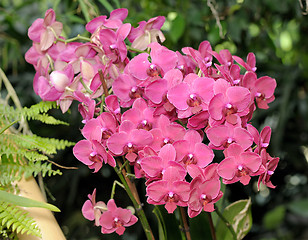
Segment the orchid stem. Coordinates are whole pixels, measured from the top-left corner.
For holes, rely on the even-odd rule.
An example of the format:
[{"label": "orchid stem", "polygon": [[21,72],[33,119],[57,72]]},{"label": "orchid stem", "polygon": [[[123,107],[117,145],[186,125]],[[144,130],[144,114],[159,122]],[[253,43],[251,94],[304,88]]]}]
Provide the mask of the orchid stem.
[{"label": "orchid stem", "polygon": [[210,212],[207,213],[208,216],[210,227],[211,232],[212,240],[217,240],[216,236],[215,229],[213,222],[212,217]]},{"label": "orchid stem", "polygon": [[126,191],[134,206],[136,210],[136,212],[139,218],[146,235],[147,239],[148,240],[153,240],[155,239],[147,219],[145,214],[142,208],[142,206],[135,184],[131,182],[129,178],[126,175],[126,171],[121,162],[118,158],[117,160],[117,164],[119,168],[116,167],[114,168],[120,179],[125,188]]},{"label": "orchid stem", "polygon": [[229,222],[224,216],[218,209],[215,205],[215,211],[216,213],[219,217],[225,224],[227,228],[228,228],[232,235],[234,240],[237,240],[237,236],[234,230],[232,225]]},{"label": "orchid stem", "polygon": [[179,207],[180,211],[181,219],[182,219],[183,229],[182,231],[184,231],[186,236],[186,238],[187,240],[191,240],[191,237],[189,227],[188,225],[186,213],[184,208],[183,207]]},{"label": "orchid stem", "polygon": [[126,44],[127,50],[133,51],[139,53],[146,53],[148,52],[139,49],[133,48],[127,45]]},{"label": "orchid stem", "polygon": [[117,185],[121,187],[124,189],[125,189],[125,186],[118,181],[116,179],[113,183],[111,194],[110,200],[111,199],[115,198],[114,197],[116,184]]},{"label": "orchid stem", "polygon": [[86,92],[90,94],[90,95],[93,94],[93,91],[89,89],[89,88],[85,83],[82,78],[80,78],[80,82],[83,86],[85,88]]}]

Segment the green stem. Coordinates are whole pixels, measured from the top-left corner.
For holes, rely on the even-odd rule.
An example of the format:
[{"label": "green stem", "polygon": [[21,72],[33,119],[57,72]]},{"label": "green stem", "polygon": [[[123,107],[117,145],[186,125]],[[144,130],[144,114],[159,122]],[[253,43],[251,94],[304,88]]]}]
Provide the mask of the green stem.
[{"label": "green stem", "polygon": [[113,183],[111,194],[110,200],[111,199],[115,198],[114,197],[116,184],[117,185],[118,185],[124,189],[125,189],[125,186],[118,181],[116,179]]},{"label": "green stem", "polygon": [[153,240],[155,239],[145,214],[142,208],[142,206],[135,186],[126,175],[126,171],[125,170],[122,166],[121,162],[117,160],[118,166],[123,169],[121,170],[116,167],[114,168],[121,181],[124,186],[126,191],[134,206],[136,210],[136,212],[139,218],[148,240]]},{"label": "green stem", "polygon": [[133,51],[139,53],[147,53],[147,51],[144,51],[139,49],[133,48],[130,46],[126,45],[127,49],[128,50]]},{"label": "green stem", "polygon": [[231,233],[232,235],[234,240],[237,240],[237,236],[232,226],[229,222],[224,216],[218,209],[215,205],[215,211],[219,217],[225,224]]},{"label": "green stem", "polygon": [[90,89],[89,88],[85,83],[81,77],[80,80],[80,81],[84,88],[85,88],[86,92],[90,94],[90,95],[93,94],[93,91]]},{"label": "green stem", "polygon": [[87,37],[82,36],[78,34],[77,36],[69,39],[63,39],[56,36],[56,41],[64,42],[65,44],[76,41],[80,40],[88,42],[91,42],[91,39]]}]

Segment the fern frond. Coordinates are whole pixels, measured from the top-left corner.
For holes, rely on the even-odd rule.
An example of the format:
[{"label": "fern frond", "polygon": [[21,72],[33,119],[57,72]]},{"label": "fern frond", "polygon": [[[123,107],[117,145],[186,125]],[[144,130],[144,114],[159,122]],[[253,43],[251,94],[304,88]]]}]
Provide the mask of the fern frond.
[{"label": "fern frond", "polygon": [[0,221],[1,225],[6,227],[6,228],[10,229],[14,232],[23,234],[24,233],[30,234],[36,236],[41,237],[41,233],[39,228],[36,224],[34,220],[30,217],[28,213],[20,208],[13,204],[10,204],[6,202],[1,201],[0,204]]},{"label": "fern frond", "polygon": [[57,119],[47,114],[48,111],[52,109],[58,108],[56,102],[40,102],[40,103],[33,105],[29,108],[25,107],[21,109],[15,108],[11,106],[6,105],[2,105],[0,108],[0,118],[6,119],[6,120],[10,122],[10,121],[19,120],[23,118],[27,120],[38,120],[44,123],[53,125],[57,125],[61,124],[63,125],[67,125],[69,124],[65,122]]},{"label": "fern frond", "polygon": [[19,181],[23,175],[26,178],[32,176],[36,177],[40,172],[44,178],[48,174],[48,176],[60,175],[63,173],[59,170],[52,170],[52,163],[37,161],[36,162],[30,161],[25,161],[23,156],[9,154],[11,155],[2,154],[0,160],[0,169],[1,175],[0,182],[0,186],[4,186],[9,184],[15,181]]},{"label": "fern frond", "polygon": [[68,140],[60,140],[52,138],[48,138],[40,137],[36,135],[29,135],[7,134],[3,134],[1,135],[0,136],[0,142],[12,142],[16,144],[17,148],[22,148],[30,150],[38,150],[44,153],[49,154],[55,154],[58,150],[62,150],[66,148],[67,147],[73,146],[75,143],[67,141]]}]

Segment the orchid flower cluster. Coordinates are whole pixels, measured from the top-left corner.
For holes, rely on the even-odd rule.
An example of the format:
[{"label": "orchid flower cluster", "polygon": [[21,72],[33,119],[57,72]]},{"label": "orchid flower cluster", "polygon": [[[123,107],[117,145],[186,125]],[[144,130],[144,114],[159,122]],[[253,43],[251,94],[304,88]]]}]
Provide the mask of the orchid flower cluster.
[{"label": "orchid flower cluster", "polygon": [[[267,109],[274,98],[276,80],[268,76],[258,77],[256,73],[256,59],[253,53],[248,54],[246,61],[226,50],[215,52],[208,41],[203,41],[197,50],[190,47],[183,47],[182,52],[170,50],[161,44],[165,39],[161,29],[166,18],[159,16],[139,23],[138,27],[133,27],[128,23],[122,23],[128,14],[127,9],[116,9],[110,13],[110,17],[104,16],[97,17],[86,24],[85,28],[92,35],[89,39],[81,36],[71,39],[65,39],[62,35],[62,23],[56,21],[54,10],[48,9],[43,19],[37,19],[29,29],[28,36],[33,41],[33,45],[26,54],[26,60],[33,65],[36,71],[33,84],[35,92],[45,101],[57,101],[62,111],[66,112],[74,100],[79,102],[78,110],[82,116],[84,126],[81,131],[84,139],[78,142],[73,149],[75,157],[97,173],[106,163],[122,172],[132,166],[135,178],[145,178],[147,203],[154,205],[163,205],[169,213],[173,213],[177,207],[187,207],[187,214],[191,219],[204,211],[212,213],[215,209],[214,204],[222,197],[221,184],[231,184],[237,182],[247,185],[253,176],[258,176],[258,187],[261,183],[271,188],[275,187],[270,180],[280,159],[271,157],[267,152],[272,130],[268,126],[259,132],[250,122],[256,108]],[[90,220],[95,220],[95,226],[101,226],[102,233],[115,232],[122,235],[126,227],[138,222],[130,210],[117,207],[113,198],[106,203],[95,200],[96,189],[82,207],[83,216]],[[224,160],[214,159],[214,150],[222,150],[224,155]]]}]

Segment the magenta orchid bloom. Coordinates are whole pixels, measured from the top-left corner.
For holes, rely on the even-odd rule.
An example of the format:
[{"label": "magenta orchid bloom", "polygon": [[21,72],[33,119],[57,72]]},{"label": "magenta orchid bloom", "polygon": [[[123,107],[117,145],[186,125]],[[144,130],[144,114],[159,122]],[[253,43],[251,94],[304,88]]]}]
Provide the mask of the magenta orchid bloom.
[{"label": "magenta orchid bloom", "polygon": [[197,131],[193,130],[188,130],[183,139],[184,140],[179,140],[173,143],[174,147],[176,150],[176,161],[184,165],[185,166],[192,164],[198,165],[201,169],[205,167],[210,163],[211,163],[214,157],[214,153],[213,152],[208,146],[203,143],[202,144],[202,139],[200,135]]},{"label": "magenta orchid bloom", "polygon": [[114,199],[110,199],[107,204],[107,211],[104,211],[101,216],[99,221],[101,226],[101,231],[103,234],[107,234],[115,232],[119,235],[123,234],[125,230],[125,227],[128,227],[134,224],[138,221],[138,218],[132,214],[132,212],[128,209],[124,209],[116,206]]},{"label": "magenta orchid bloom", "polygon": [[262,149],[261,152],[262,164],[264,168],[264,172],[259,176],[258,183],[258,189],[260,188],[260,184],[261,182],[265,185],[270,188],[274,188],[277,186],[274,186],[270,180],[271,177],[276,169],[279,162],[279,157],[273,158],[267,153],[265,149]]},{"label": "magenta orchid bloom", "polygon": [[212,98],[209,104],[209,111],[211,118],[217,121],[223,122],[225,120],[232,124],[236,124],[238,117],[244,116],[248,113],[250,102],[251,104],[250,93],[247,88],[236,86],[231,86],[224,80],[217,80],[214,85],[214,91],[216,95]]},{"label": "magenta orchid bloom", "polygon": [[[163,77],[165,73],[172,69],[176,67],[177,61],[177,57],[176,53],[170,50],[156,42],[152,42],[149,46],[151,49],[150,55],[146,53],[142,53],[138,55],[131,60],[128,65],[128,72],[135,77],[140,80],[145,80],[151,77],[151,78],[159,76]],[[148,59],[149,55],[152,58],[150,63]]]},{"label": "magenta orchid bloom", "polygon": [[134,123],[137,129],[143,129],[148,131],[156,127],[156,119],[158,118],[153,115],[154,111],[154,108],[148,107],[147,103],[143,98],[139,98],[134,101],[134,102],[131,109],[127,110],[122,116],[122,122],[126,120],[128,120]]},{"label": "magenta orchid bloom", "polygon": [[211,78],[203,77],[199,77],[195,74],[190,74],[185,77],[183,82],[175,86],[168,91],[167,97],[170,102],[178,109],[179,118],[184,118],[189,117],[193,114],[195,114],[203,110],[208,110],[208,105],[210,101],[214,96],[213,87],[215,81]]},{"label": "magenta orchid bloom", "polygon": [[149,178],[154,179],[161,179],[163,176],[166,170],[169,166],[172,166],[178,172],[184,175],[186,175],[186,170],[179,164],[175,162],[176,156],[176,152],[174,147],[170,144],[166,144],[166,145],[162,147],[158,155],[156,156],[149,156],[141,159],[140,165],[143,170],[147,175]]},{"label": "magenta orchid bloom", "polygon": [[157,121],[157,127],[151,130],[150,131],[154,138],[154,140],[151,146],[154,149],[158,151],[165,145],[171,143],[171,144],[176,141],[179,140],[183,139],[184,136],[186,132],[184,127],[183,127],[179,124],[172,122],[164,115],[160,115],[160,116]]},{"label": "magenta orchid bloom", "polygon": [[264,76],[257,79],[257,75],[253,72],[247,72],[244,76],[242,82],[243,80],[243,86],[247,87],[251,92],[252,98],[255,98],[258,107],[262,109],[267,109],[269,108],[268,104],[275,100],[274,93],[277,84],[275,79],[271,78],[267,76]]},{"label": "magenta orchid bloom", "polygon": [[100,16],[91,20],[90,22],[86,24],[86,30],[91,33],[93,34],[95,31],[103,26],[105,28],[116,29],[120,27],[123,23],[123,20],[127,17],[128,13],[128,10],[123,8],[121,9],[117,9],[113,10],[110,14],[110,16],[107,20],[107,16]]},{"label": "magenta orchid bloom", "polygon": [[156,181],[148,185],[146,190],[147,192],[148,200],[147,198],[148,203],[156,205],[164,205],[168,213],[173,213],[177,206],[186,206],[189,199],[190,184],[184,180],[186,173],[184,174],[178,171],[178,169],[170,165],[164,172],[162,180]]},{"label": "magenta orchid bloom", "polygon": [[91,169],[94,169],[94,172],[98,172],[102,166],[103,163],[108,164],[113,167],[117,166],[116,165],[115,160],[106,150],[100,143],[95,140],[92,141],[88,140],[81,140],[74,146],[73,151],[75,157],[80,161],[86,165]]},{"label": "magenta orchid bloom", "polygon": [[223,194],[220,190],[220,181],[217,179],[206,181],[204,181],[199,177],[193,179],[190,186],[191,190],[189,199],[188,204],[188,214],[190,218],[192,218],[200,214],[202,210],[206,211],[207,212],[212,212],[215,210],[214,207],[214,203],[215,203],[221,198]]},{"label": "magenta orchid bloom", "polygon": [[90,139],[98,141],[100,143],[105,146],[108,138],[117,131],[118,124],[115,118],[111,113],[107,112],[103,112],[96,118],[90,119],[92,120],[87,121],[82,131],[83,136],[87,139]]},{"label": "magenta orchid bloom", "polygon": [[219,176],[223,178],[223,183],[228,184],[233,183],[239,181],[244,185],[248,184],[252,176],[256,175],[261,165],[261,158],[258,154],[251,152],[246,151],[238,144],[234,143],[229,146],[225,153],[226,158],[221,162],[217,168],[217,172]]},{"label": "magenta orchid bloom", "polygon": [[253,142],[253,138],[251,134],[246,130],[243,128],[239,127],[235,127],[232,125],[218,125],[207,129],[206,134],[211,143],[208,145],[214,149],[222,150],[226,148],[231,144],[235,142],[242,146],[242,148],[246,150],[247,149],[251,146]]},{"label": "magenta orchid bloom", "polygon": [[61,23],[55,20],[56,18],[55,13],[53,9],[50,9],[46,11],[44,19],[40,18],[39,18],[33,22],[28,31],[28,35],[31,40],[35,42],[39,42],[40,44],[40,49],[41,51],[45,51],[51,47],[56,38],[60,36],[63,27]]},{"label": "magenta orchid bloom", "polygon": [[136,160],[138,151],[147,145],[151,144],[153,140],[153,136],[150,132],[143,129],[136,129],[135,124],[128,120],[124,120],[119,127],[119,131],[111,136],[107,141],[107,147],[113,154],[118,155],[124,155],[130,162],[134,162]]},{"label": "magenta orchid bloom", "polygon": [[257,70],[256,65],[256,60],[255,55],[251,52],[247,55],[246,62],[244,62],[244,60],[237,56],[233,56],[233,59],[242,66],[248,71],[256,72],[255,71]]},{"label": "magenta orchid bloom", "polygon": [[212,48],[209,42],[207,41],[203,41],[199,46],[198,51],[190,47],[186,47],[182,49],[183,53],[184,53],[188,56],[192,57],[196,62],[200,68],[203,73],[204,73],[207,78],[209,74],[208,68],[209,69],[212,65]]}]

